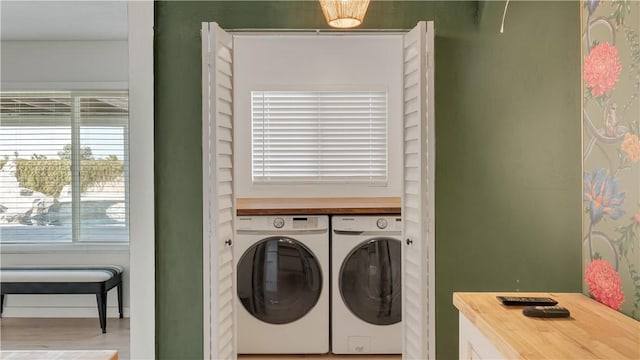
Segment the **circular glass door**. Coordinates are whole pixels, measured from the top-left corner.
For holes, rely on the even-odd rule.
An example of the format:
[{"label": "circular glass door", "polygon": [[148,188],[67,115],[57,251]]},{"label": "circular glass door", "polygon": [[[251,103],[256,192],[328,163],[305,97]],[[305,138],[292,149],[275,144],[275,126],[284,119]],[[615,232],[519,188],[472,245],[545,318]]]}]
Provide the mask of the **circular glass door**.
[{"label": "circular glass door", "polygon": [[238,263],[237,274],[237,292],[240,300],[246,310],[258,319],[271,324],[283,324],[292,322],[301,318],[314,307],[318,300],[322,289],[322,277],[320,264],[314,255],[305,245],[294,239],[286,237],[270,237],[256,243],[245,252]]},{"label": "circular glass door", "polygon": [[339,277],[339,287],[342,298],[348,309],[359,318],[368,323],[378,325],[389,325],[401,322],[401,242],[395,239],[387,238],[375,238],[366,241],[353,249],[345,259],[341,267]]}]

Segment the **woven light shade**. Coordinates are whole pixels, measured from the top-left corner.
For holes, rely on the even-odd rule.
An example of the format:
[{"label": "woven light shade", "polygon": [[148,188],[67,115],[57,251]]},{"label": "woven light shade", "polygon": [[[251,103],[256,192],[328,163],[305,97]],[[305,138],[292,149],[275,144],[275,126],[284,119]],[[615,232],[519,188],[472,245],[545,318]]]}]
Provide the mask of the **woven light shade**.
[{"label": "woven light shade", "polygon": [[361,25],[367,10],[370,0],[319,0],[323,13],[327,22],[331,27],[340,28],[352,28]]}]

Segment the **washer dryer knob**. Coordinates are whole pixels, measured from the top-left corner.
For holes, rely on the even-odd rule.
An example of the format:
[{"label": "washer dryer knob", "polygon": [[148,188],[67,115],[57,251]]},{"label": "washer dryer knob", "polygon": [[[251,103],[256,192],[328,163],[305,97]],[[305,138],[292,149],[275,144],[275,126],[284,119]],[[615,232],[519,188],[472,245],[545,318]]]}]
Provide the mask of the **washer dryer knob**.
[{"label": "washer dryer knob", "polygon": [[284,219],[280,217],[278,217],[274,219],[273,222],[274,227],[279,229],[283,227],[285,223]]},{"label": "washer dryer knob", "polygon": [[387,220],[383,218],[379,218],[376,223],[376,224],[379,229],[385,229],[388,225],[388,224]]}]

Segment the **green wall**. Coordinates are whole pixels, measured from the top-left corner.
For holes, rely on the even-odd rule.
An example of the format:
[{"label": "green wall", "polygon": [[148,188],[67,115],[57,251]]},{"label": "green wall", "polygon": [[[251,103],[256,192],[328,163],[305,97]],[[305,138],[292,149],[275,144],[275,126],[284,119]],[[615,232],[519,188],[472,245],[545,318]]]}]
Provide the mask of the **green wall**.
[{"label": "green wall", "polygon": [[[498,34],[504,2],[470,2],[384,1],[371,3],[363,28],[409,29],[419,20],[436,20],[436,225],[437,359],[457,359],[457,313],[451,303],[452,291],[580,291],[581,276],[580,211],[581,207],[580,80],[579,2],[510,2],[504,34]],[[157,356],[162,359],[202,359],[202,283],[201,117],[200,30],[202,21],[216,21],[224,28],[326,28],[317,1],[195,2],[156,2],[155,77],[156,244]]]}]

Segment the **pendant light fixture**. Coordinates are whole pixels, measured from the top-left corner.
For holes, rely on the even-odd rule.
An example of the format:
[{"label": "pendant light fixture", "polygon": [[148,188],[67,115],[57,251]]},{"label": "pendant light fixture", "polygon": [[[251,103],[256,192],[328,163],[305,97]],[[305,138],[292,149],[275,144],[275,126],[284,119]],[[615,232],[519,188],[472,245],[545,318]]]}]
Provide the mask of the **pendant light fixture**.
[{"label": "pendant light fixture", "polygon": [[362,23],[368,7],[370,0],[319,0],[325,18],[329,26],[336,28],[351,28],[359,26]]}]

